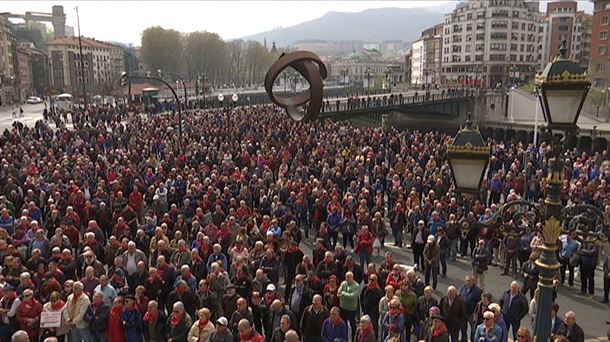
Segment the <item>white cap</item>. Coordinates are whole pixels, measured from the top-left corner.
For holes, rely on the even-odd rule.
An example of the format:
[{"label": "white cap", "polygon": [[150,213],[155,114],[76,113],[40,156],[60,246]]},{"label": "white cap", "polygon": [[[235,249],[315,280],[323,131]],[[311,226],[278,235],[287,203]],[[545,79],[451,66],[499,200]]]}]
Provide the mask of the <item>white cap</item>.
[{"label": "white cap", "polygon": [[429,235],[427,239],[428,244],[429,243],[431,243],[435,242],[435,237],[433,235]]},{"label": "white cap", "polygon": [[228,326],[228,322],[227,317],[226,319],[223,315],[223,317],[221,317],[216,321],[219,325],[220,324],[224,326]]},{"label": "white cap", "polygon": [[268,284],[266,288],[267,291],[276,291],[276,286],[273,284]]}]

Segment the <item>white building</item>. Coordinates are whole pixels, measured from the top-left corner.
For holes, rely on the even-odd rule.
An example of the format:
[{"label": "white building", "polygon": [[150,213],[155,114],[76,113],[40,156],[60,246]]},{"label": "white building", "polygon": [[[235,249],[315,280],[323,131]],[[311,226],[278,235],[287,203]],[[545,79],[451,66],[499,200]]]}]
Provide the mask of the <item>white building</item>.
[{"label": "white building", "polygon": [[417,85],[425,83],[424,77],[424,73],[425,63],[424,57],[426,53],[425,48],[424,39],[422,38],[412,43],[411,52],[411,84]]},{"label": "white building", "polygon": [[543,30],[538,0],[471,0],[460,2],[452,13],[446,15],[443,36],[442,74],[445,78],[444,82],[449,84],[470,85],[479,85],[485,87],[525,83],[535,75],[542,57],[542,48]]}]

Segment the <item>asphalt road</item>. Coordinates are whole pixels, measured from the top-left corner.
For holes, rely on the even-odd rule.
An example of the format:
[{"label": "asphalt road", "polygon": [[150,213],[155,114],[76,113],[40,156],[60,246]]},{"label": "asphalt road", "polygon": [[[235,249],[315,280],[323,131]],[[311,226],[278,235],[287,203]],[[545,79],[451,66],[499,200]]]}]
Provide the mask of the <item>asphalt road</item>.
[{"label": "asphalt road", "polygon": [[[566,311],[571,310],[577,312],[577,323],[583,328],[587,342],[608,342],[606,335],[610,327],[606,322],[610,320],[610,306],[600,302],[603,291],[603,285],[601,272],[599,269],[595,278],[596,284],[595,297],[592,299],[579,295],[580,289],[579,275],[576,274],[574,288],[561,287],[556,301],[560,306],[560,312],[562,316]],[[464,276],[471,271],[470,259],[458,257],[455,263],[448,261],[447,278],[441,278],[439,274],[436,295],[437,299],[446,294],[447,287],[453,285],[459,289],[464,283]],[[485,291],[492,294],[495,302],[508,289],[513,278],[508,276],[501,276],[502,269],[491,266],[487,274]],[[383,259],[384,251],[390,251],[393,255],[395,262],[408,265],[413,265],[413,254],[411,249],[394,247],[391,241],[388,245],[388,240],[393,240],[390,234],[386,240],[385,250],[381,251],[380,256],[374,256],[372,262],[379,266]],[[313,245],[308,242],[300,244],[305,254],[311,255]],[[526,316],[522,322],[522,327],[531,328],[530,317]],[[424,276],[420,271],[419,274],[424,281]],[[529,300],[529,293],[526,298]],[[354,260],[358,260],[357,255]]]},{"label": "asphalt road", "polygon": [[[6,106],[0,107],[0,130],[4,130],[6,128],[10,128],[13,122],[16,121],[22,122],[24,125],[28,126],[33,127],[36,121],[42,119],[42,115],[44,108],[44,104],[24,104],[22,107],[24,111],[24,117],[19,117],[19,108],[13,106]],[[16,108],[17,117],[13,117],[13,110],[14,112]]]}]

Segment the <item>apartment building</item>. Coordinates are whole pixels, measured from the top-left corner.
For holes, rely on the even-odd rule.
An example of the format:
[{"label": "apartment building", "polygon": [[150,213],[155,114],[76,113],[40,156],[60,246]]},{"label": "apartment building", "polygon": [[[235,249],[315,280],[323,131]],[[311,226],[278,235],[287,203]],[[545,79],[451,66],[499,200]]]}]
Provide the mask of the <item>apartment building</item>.
[{"label": "apartment building", "polygon": [[591,52],[588,72],[592,81],[594,86],[601,87],[610,88],[610,46],[609,42],[610,28],[610,0],[592,0],[594,3],[594,8],[592,24],[591,45]]},{"label": "apartment building", "polygon": [[[51,65],[51,85],[57,90],[78,94],[82,92],[82,85],[84,81],[87,93],[104,94],[109,94],[113,89],[119,87],[120,72],[124,71],[124,52],[121,47],[87,38],[82,38],[83,58],[80,57],[78,37],[64,37],[47,42],[47,51]],[[81,60],[84,64],[84,76],[81,70]]]},{"label": "apartment building", "polygon": [[547,3],[546,13],[543,19],[544,30],[542,59],[540,65],[542,67],[552,60],[558,53],[558,48],[564,40],[567,42],[568,54],[569,57],[579,62],[580,66],[587,67],[589,63],[589,58],[591,51],[591,39],[593,16],[577,10],[577,1],[556,1]]},{"label": "apartment building", "polygon": [[445,16],[442,46],[442,65],[443,83],[455,85],[475,85],[485,87],[493,87],[524,83],[528,81],[535,75],[542,57],[543,33],[544,29],[541,23],[538,0],[472,0],[460,2],[453,11]]},{"label": "apartment building", "polygon": [[18,84],[16,76],[15,64],[16,54],[15,38],[11,32],[8,20],[2,16],[0,16],[0,103],[3,105],[17,101],[17,88]]},{"label": "apartment building", "polygon": [[441,82],[441,62],[444,24],[439,24],[423,31],[420,38],[411,44],[411,49],[412,55],[411,76],[410,83],[416,85],[427,84],[435,84]]}]

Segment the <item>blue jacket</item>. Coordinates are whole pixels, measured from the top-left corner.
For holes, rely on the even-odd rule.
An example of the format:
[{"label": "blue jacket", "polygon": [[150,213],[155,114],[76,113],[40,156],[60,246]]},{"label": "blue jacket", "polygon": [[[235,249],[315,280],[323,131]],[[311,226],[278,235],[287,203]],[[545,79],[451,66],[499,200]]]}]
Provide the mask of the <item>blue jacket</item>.
[{"label": "blue jacket", "polygon": [[389,334],[393,326],[397,328],[399,332],[400,340],[402,341],[406,340],[405,327],[405,319],[403,314],[401,313],[397,315],[393,316],[387,311],[382,321],[382,340],[384,340]]},{"label": "blue jacket", "polygon": [[321,342],[348,342],[347,326],[346,322],[342,321],[337,327],[334,327],[332,323],[330,317],[324,321],[322,328],[321,335]]},{"label": "blue jacket", "polygon": [[481,300],[482,291],[476,284],[472,289],[465,284],[460,291],[460,297],[464,300],[465,304],[466,312],[469,314],[473,314],[476,307],[479,301]]},{"label": "blue jacket", "polygon": [[502,335],[501,342],[507,342],[508,340],[508,331],[507,326],[502,315],[501,314],[496,323],[497,327],[498,325],[501,329]]},{"label": "blue jacket", "polygon": [[433,217],[432,219],[431,217],[428,222],[427,228],[428,228],[431,235],[436,235],[436,232],[439,227],[443,227],[445,223],[443,219],[441,218],[440,217],[438,221],[434,221]]},{"label": "blue jacket", "polygon": [[499,324],[494,324],[494,326],[488,334],[485,330],[484,322],[483,324],[478,325],[475,333],[473,342],[501,342],[502,337],[502,329],[497,325]]},{"label": "blue jacket", "polygon": [[553,326],[551,328],[551,335],[555,335],[563,323],[563,320],[557,315],[554,322]]},{"label": "blue jacket", "polygon": [[141,322],[141,315],[139,311],[135,308],[131,310],[124,310],[121,317],[125,331],[125,336],[128,341],[142,341],[143,336]]}]

